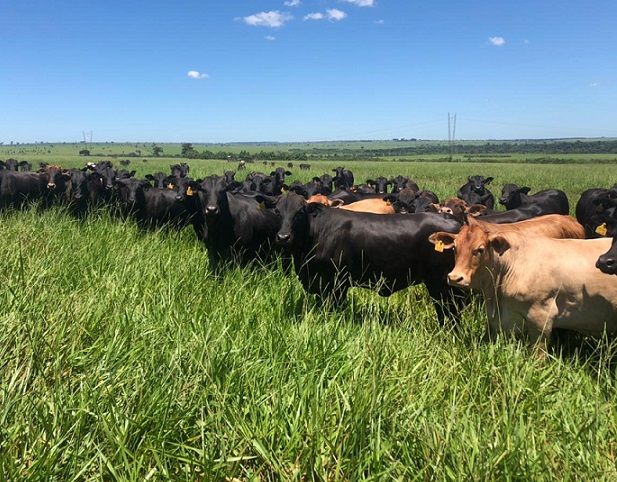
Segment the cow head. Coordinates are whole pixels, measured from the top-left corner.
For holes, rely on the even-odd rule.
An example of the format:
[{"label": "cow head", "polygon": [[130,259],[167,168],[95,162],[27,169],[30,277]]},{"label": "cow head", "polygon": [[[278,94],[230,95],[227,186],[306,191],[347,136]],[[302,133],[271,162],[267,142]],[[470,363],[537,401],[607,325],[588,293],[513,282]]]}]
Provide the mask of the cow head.
[{"label": "cow head", "polygon": [[458,234],[443,232],[433,233],[428,240],[435,245],[435,249],[439,251],[450,249],[455,249],[456,254],[455,265],[453,269],[448,275],[448,284],[455,286],[470,289],[482,289],[485,284],[492,281],[492,275],[487,268],[488,261],[496,254],[500,256],[511,247],[508,242],[501,234],[493,234],[486,230],[477,222],[473,218],[469,218],[468,223],[462,227]]},{"label": "cow head", "polygon": [[168,188],[171,181],[176,179],[175,177],[169,176],[162,172],[158,172],[153,175],[148,173],[145,178],[153,183],[155,188],[159,189],[163,189]]},{"label": "cow head", "polygon": [[374,192],[379,194],[383,194],[387,193],[387,186],[392,184],[386,177],[380,176],[373,180],[369,179],[365,182],[372,187]]},{"label": "cow head", "polygon": [[281,219],[281,226],[276,235],[275,240],[276,244],[284,248],[289,249],[300,239],[305,235],[308,225],[308,206],[322,206],[315,203],[308,204],[304,197],[293,192],[289,192],[286,196],[280,196],[277,201],[275,207],[275,213],[279,215]]},{"label": "cow head", "polygon": [[528,187],[519,187],[515,184],[507,184],[502,188],[502,192],[499,201],[499,203],[505,206],[508,210],[517,208],[521,206],[522,202],[521,198],[521,194],[527,195],[531,189]]},{"label": "cow head", "polygon": [[476,175],[468,177],[468,181],[473,191],[479,194],[484,194],[485,190],[485,185],[488,185],[493,179],[493,177],[486,178],[480,175]]},{"label": "cow head", "polygon": [[118,189],[118,194],[119,202],[126,207],[140,206],[145,204],[145,198],[144,191],[152,187],[147,181],[134,178],[130,178],[118,179],[114,182]]},{"label": "cow head", "polygon": [[79,200],[83,198],[87,198],[88,194],[88,182],[90,178],[89,174],[87,172],[87,167],[82,169],[70,169],[68,173],[70,177],[71,195],[71,199]]},{"label": "cow head", "polygon": [[613,238],[613,240],[610,249],[605,253],[600,256],[596,262],[596,268],[600,269],[604,273],[613,275],[617,275],[617,238]]},{"label": "cow head", "polygon": [[46,163],[41,163],[41,169],[37,172],[45,174],[46,179],[47,183],[47,189],[51,191],[60,190],[64,189],[66,182],[70,181],[70,176],[68,172],[61,167],[57,165],[50,165]]},{"label": "cow head", "polygon": [[203,213],[206,218],[212,220],[218,218],[222,212],[229,212],[229,201],[227,195],[228,192],[243,186],[241,183],[235,181],[229,184],[225,182],[224,177],[213,175],[204,178],[195,191]]}]

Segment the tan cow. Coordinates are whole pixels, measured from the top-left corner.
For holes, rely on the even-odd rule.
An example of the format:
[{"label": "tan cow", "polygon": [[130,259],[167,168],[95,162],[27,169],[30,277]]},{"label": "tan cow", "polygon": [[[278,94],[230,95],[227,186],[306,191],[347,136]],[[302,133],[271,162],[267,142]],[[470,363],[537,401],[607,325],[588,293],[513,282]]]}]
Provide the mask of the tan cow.
[{"label": "tan cow", "polygon": [[382,199],[371,198],[357,201],[350,204],[344,205],[344,201],[340,199],[337,199],[330,201],[325,195],[317,194],[308,199],[307,203],[319,203],[330,207],[348,211],[369,213],[378,214],[394,214],[395,210],[389,201],[385,201]]},{"label": "tan cow", "polygon": [[[527,335],[532,343],[537,343],[542,355],[553,328],[562,328],[596,336],[617,331],[617,278],[600,272],[595,266],[597,258],[610,247],[611,239],[605,238],[591,240],[577,239],[557,239],[531,234],[533,229],[523,229],[549,216],[507,225],[487,225],[471,218],[457,236],[449,233],[434,233],[429,239],[440,249],[454,246],[456,253],[455,267],[448,275],[448,283],[454,286],[482,291],[485,301],[488,323],[487,334],[492,335],[498,332]],[[517,224],[519,229],[507,229]],[[570,216],[551,215],[566,218]]]}]

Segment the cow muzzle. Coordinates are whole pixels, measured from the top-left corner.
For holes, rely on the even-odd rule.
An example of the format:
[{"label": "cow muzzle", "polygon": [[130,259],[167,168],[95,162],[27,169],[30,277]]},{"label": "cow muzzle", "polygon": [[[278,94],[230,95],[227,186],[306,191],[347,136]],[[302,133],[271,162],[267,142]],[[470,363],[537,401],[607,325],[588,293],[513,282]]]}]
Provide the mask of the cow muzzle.
[{"label": "cow muzzle", "polygon": [[213,205],[208,205],[210,206],[206,206],[205,210],[205,214],[208,216],[213,216],[218,215],[220,211],[218,207]]},{"label": "cow muzzle", "polygon": [[276,242],[279,244],[283,245],[289,243],[291,239],[291,233],[277,233],[276,238]]},{"label": "cow muzzle", "polygon": [[462,274],[454,271],[448,274],[448,284],[452,286],[463,287],[469,287],[470,281],[467,277]]},{"label": "cow muzzle", "polygon": [[56,188],[56,184],[51,182],[47,184],[47,188],[52,190]]},{"label": "cow muzzle", "polygon": [[617,261],[614,257],[605,255],[600,256],[596,262],[595,267],[604,273],[612,275],[617,275]]}]

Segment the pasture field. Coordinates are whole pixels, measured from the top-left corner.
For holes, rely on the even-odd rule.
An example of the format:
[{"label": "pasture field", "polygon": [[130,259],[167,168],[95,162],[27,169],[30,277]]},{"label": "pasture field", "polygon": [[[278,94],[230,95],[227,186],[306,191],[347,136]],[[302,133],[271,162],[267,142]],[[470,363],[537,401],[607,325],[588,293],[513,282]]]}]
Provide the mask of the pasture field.
[{"label": "pasture field", "polygon": [[[479,299],[466,308],[458,331],[440,328],[423,286],[410,288],[385,299],[363,289],[352,289],[344,307],[323,306],[304,293],[295,276],[286,275],[280,264],[230,267],[217,278],[210,272],[206,253],[191,229],[141,233],[133,222],[123,222],[101,209],[84,221],[74,220],[60,206],[41,213],[35,208],[0,213],[0,234],[4,247],[0,267],[0,475],[3,480],[257,480],[448,480],[617,481],[617,344],[607,340],[581,341],[539,362],[523,344],[505,338],[489,344],[481,342],[486,317]],[[580,192],[591,187],[611,187],[616,181],[612,165],[536,165],[477,163],[345,162],[360,182],[378,175],[407,175],[442,198],[453,196],[469,174],[495,177],[490,187],[497,197],[504,183],[514,182],[536,190],[559,187],[569,195],[572,213]],[[199,177],[236,167],[222,161],[189,161],[191,177]],[[178,159],[149,159],[148,163],[131,161],[138,176],[167,169]],[[308,180],[338,165],[313,161],[310,172],[293,169],[291,179]],[[67,167],[83,166],[88,159],[70,156],[53,161]],[[271,169],[257,162],[245,171]],[[21,160],[37,160],[34,156],[14,156]]]}]

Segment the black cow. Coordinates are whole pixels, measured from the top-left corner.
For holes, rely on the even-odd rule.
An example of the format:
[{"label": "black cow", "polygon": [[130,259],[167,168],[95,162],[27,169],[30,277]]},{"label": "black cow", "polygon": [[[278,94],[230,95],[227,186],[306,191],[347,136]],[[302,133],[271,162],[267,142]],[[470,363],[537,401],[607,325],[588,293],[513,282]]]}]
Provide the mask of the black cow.
[{"label": "black cow", "polygon": [[88,172],[88,167],[80,169],[73,168],[68,170],[68,175],[70,176],[70,180],[66,194],[69,212],[76,217],[83,218],[87,214],[90,198],[89,187],[92,181],[91,176]]},{"label": "black cow", "polygon": [[140,228],[154,229],[164,227],[174,227],[178,229],[182,229],[190,224],[194,213],[183,201],[183,197],[174,189],[154,189],[148,181],[132,178],[116,179],[116,184],[118,188],[118,196],[124,217],[134,217]]},{"label": "black cow", "polygon": [[302,163],[298,165],[301,170],[308,170],[312,167],[311,166],[310,164]]},{"label": "black cow", "polygon": [[272,194],[277,195],[281,194],[281,190],[284,184],[285,177],[293,174],[284,168],[279,167],[270,173],[272,177],[273,181],[271,189]]},{"label": "black cow", "polygon": [[616,217],[617,195],[617,184],[610,189],[600,188],[594,188],[584,191],[578,201],[575,208],[575,215],[578,222],[584,227],[587,238],[593,238],[616,235],[617,233],[608,228],[614,227]]},{"label": "black cow", "polygon": [[354,176],[352,171],[348,170],[340,166],[333,169],[332,171],[336,173],[333,179],[335,189],[336,188],[351,188],[354,184]]},{"label": "black cow", "polygon": [[370,179],[366,180],[366,184],[373,188],[373,192],[379,194],[386,194],[388,191],[388,186],[392,185],[392,182],[385,177],[380,176],[374,179]]},{"label": "black cow", "polygon": [[274,253],[271,248],[274,238],[280,227],[280,217],[268,210],[253,196],[246,196],[241,193],[233,194],[229,191],[237,189],[241,183],[227,184],[221,176],[209,176],[199,183],[195,182],[190,185],[193,190],[197,204],[196,223],[200,223],[200,239],[205,243],[211,263],[215,269],[223,262],[237,261],[241,264],[245,264],[257,258],[267,261]]},{"label": "black cow", "polygon": [[0,169],[10,170],[11,171],[18,171],[21,167],[21,171],[31,171],[32,165],[26,161],[22,161],[20,162],[13,158],[11,158],[4,161],[0,161]]},{"label": "black cow", "polygon": [[493,177],[486,178],[480,175],[476,175],[468,177],[468,182],[459,189],[456,196],[466,201],[469,205],[480,204],[486,206],[489,210],[493,210],[494,204],[494,196],[490,190],[486,187],[493,179]]},{"label": "black cow", "polygon": [[300,196],[290,193],[279,198],[275,206],[281,217],[281,227],[276,236],[277,244],[290,252],[293,258],[295,270],[305,290],[321,297],[329,297],[335,301],[344,301],[348,288],[353,285],[374,289],[382,296],[388,296],[411,285],[423,283],[427,286],[441,324],[446,316],[458,319],[458,307],[453,295],[461,293],[448,285],[446,276],[454,265],[453,253],[437,252],[427,238],[434,232],[444,230],[454,233],[459,231],[462,224],[450,216],[430,213],[386,216],[366,213],[348,212],[342,210],[329,208],[317,203],[308,203]]},{"label": "black cow", "polygon": [[563,191],[554,189],[541,191],[529,196],[530,187],[520,187],[515,184],[506,184],[502,189],[499,203],[505,206],[507,210],[510,210],[535,203],[540,203],[546,206],[553,204],[555,205],[551,208],[560,214],[569,215],[569,204],[567,196]]},{"label": "black cow", "polygon": [[146,174],[145,178],[153,183],[154,187],[158,189],[164,189],[169,188],[169,184],[176,180],[176,178],[172,176],[168,175],[161,171],[154,174]]},{"label": "black cow", "polygon": [[46,194],[48,178],[46,174],[35,172],[18,172],[11,170],[2,170],[0,173],[0,205],[3,207],[13,207],[18,209],[25,205],[27,202],[41,198]]},{"label": "black cow", "polygon": [[186,177],[190,169],[188,165],[188,164],[183,162],[183,163],[172,165],[170,165],[171,175],[172,176],[177,178],[181,178]]}]

